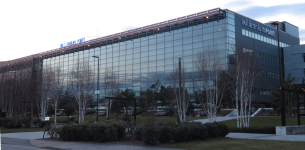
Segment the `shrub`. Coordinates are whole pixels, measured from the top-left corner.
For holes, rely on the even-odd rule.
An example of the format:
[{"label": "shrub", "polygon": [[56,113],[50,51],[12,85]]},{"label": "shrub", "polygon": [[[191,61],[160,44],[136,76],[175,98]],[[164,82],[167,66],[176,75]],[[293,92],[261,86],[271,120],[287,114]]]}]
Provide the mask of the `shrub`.
[{"label": "shrub", "polygon": [[141,135],[143,138],[144,143],[148,145],[153,145],[157,144],[157,143],[159,139],[160,134],[160,130],[155,126],[148,126],[142,129],[142,133]]},{"label": "shrub", "polygon": [[248,128],[231,128],[229,129],[231,133],[232,132],[248,133],[253,133],[268,134],[276,134],[276,130],[275,127],[250,127]]},{"label": "shrub", "polygon": [[14,128],[20,128],[22,125],[21,121],[18,121],[14,123]]},{"label": "shrub", "polygon": [[60,138],[65,141],[91,141],[100,142],[111,141],[116,140],[125,136],[125,127],[121,124],[116,124],[112,123],[114,124],[103,124],[83,125],[67,125],[63,127],[62,128],[59,132]]},{"label": "shrub", "polygon": [[141,140],[142,139],[142,135],[143,129],[145,127],[139,126],[135,128],[134,131],[135,139],[137,140]]},{"label": "shrub", "polygon": [[166,126],[160,126],[158,127],[160,132],[159,141],[162,143],[170,142],[173,138],[173,132],[172,127],[168,126],[164,125]]},{"label": "shrub", "polygon": [[120,139],[124,138],[125,134],[126,128],[123,124],[119,123],[112,123],[111,125],[115,127],[117,130],[117,135],[118,139]]},{"label": "shrub", "polygon": [[224,137],[229,134],[230,131],[227,125],[223,123],[215,122],[213,124],[217,125],[219,130],[219,135],[220,137]]},{"label": "shrub", "polygon": [[187,124],[182,124],[184,125],[178,126],[178,127],[174,129],[173,136],[174,134],[174,139],[176,142],[180,142],[185,141],[187,140],[188,132],[189,132],[189,128]]},{"label": "shrub", "polygon": [[200,123],[192,123],[190,124],[189,125],[189,131],[187,136],[187,140],[201,140],[207,138],[208,134],[208,132],[206,126]]},{"label": "shrub", "polygon": [[113,127],[115,126],[110,126],[110,127],[106,129],[104,133],[105,141],[113,141],[118,139],[118,132],[117,128]]},{"label": "shrub", "polygon": [[204,124],[207,129],[208,134],[208,138],[215,138],[219,136],[219,127],[216,125],[212,123],[206,123]]},{"label": "shrub", "polygon": [[6,128],[14,128],[14,122],[12,121],[8,121],[4,123],[3,122],[3,126]]}]

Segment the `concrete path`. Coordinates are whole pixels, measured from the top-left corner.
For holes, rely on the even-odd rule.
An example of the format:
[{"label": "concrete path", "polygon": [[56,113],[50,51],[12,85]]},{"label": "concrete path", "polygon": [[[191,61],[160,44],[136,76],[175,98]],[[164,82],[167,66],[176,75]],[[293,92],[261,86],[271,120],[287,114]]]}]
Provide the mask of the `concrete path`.
[{"label": "concrete path", "polygon": [[[20,145],[20,142],[14,142],[9,144],[7,143],[3,143],[0,145],[5,146],[6,146],[10,148],[15,147],[15,148],[32,149],[66,149],[89,150],[87,149],[94,150],[102,149],[105,150],[173,150],[175,149],[159,148],[159,147],[141,146],[121,145],[117,144],[97,143],[91,142],[75,142],[57,141],[42,139],[43,135],[43,131],[39,131],[41,132],[34,132],[12,133],[7,133],[1,134],[2,139],[8,141],[13,141],[24,140],[28,141],[29,145],[25,146],[24,145],[24,141],[22,145]],[[30,144],[34,146],[35,147],[29,147]],[[47,134],[44,136],[48,138]]]},{"label": "concrete path", "polygon": [[[41,139],[43,138],[43,134],[44,132],[42,131],[38,131],[40,132],[29,132],[13,133],[5,133],[1,134],[1,137],[13,138],[22,139],[30,139],[28,140],[37,139]],[[49,136],[45,135],[45,138],[49,138]]]},{"label": "concrete path", "polygon": [[229,133],[226,137],[238,139],[249,139],[266,140],[271,140],[288,141],[298,141],[305,142],[305,134],[295,135],[283,135],[267,134],[260,134],[244,133]]},{"label": "concrete path", "polygon": [[[229,120],[236,119],[236,117],[217,117],[216,120],[216,122],[219,122]],[[200,119],[198,120],[194,120],[194,122],[197,122],[206,123],[210,122],[209,119]]]}]

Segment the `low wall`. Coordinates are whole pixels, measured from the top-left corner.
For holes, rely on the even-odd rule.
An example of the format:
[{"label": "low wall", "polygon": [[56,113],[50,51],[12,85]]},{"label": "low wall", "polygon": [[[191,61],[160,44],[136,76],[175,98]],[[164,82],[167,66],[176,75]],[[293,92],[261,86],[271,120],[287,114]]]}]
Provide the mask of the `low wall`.
[{"label": "low wall", "polygon": [[276,135],[290,135],[301,134],[305,134],[305,126],[277,126],[276,129]]}]

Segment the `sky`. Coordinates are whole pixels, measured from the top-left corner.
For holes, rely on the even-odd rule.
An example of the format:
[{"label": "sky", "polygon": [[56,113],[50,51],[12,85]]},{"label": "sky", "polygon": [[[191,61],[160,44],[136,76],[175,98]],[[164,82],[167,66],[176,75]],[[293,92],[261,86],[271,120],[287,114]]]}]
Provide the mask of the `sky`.
[{"label": "sky", "polygon": [[59,48],[61,43],[79,39],[85,37],[86,41],[97,38],[148,25],[184,16],[219,7],[222,9],[229,9],[245,16],[256,20],[263,23],[271,21],[286,21],[294,25],[299,27],[300,37],[300,43],[305,44],[305,0],[271,0],[219,0],[215,1],[199,0],[155,0],[151,1],[145,0],[117,0],[113,1],[105,0],[1,0],[0,5],[0,62],[14,59],[54,49]]}]

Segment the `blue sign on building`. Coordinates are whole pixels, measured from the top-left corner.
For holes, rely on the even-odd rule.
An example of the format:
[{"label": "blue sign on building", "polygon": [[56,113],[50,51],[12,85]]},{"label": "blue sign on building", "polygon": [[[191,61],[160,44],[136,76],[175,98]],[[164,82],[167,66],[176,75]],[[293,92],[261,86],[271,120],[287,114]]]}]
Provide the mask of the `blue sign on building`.
[{"label": "blue sign on building", "polygon": [[251,22],[251,21],[247,19],[243,19],[242,21],[242,25],[243,25],[256,30],[270,35],[273,36],[275,36],[275,31],[270,28],[265,28],[267,27],[260,26],[260,24],[256,24]]},{"label": "blue sign on building", "polygon": [[64,43],[60,44],[60,47],[70,46],[71,45],[80,43],[85,41],[85,38],[81,38],[81,39],[71,41]]}]

